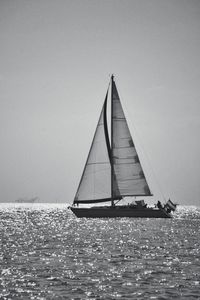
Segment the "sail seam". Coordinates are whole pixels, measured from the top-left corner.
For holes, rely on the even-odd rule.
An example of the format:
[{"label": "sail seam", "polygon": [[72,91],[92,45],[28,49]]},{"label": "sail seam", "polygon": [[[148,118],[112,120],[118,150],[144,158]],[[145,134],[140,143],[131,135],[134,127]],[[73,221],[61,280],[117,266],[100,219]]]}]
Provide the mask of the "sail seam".
[{"label": "sail seam", "polygon": [[[130,163],[130,162],[127,163],[123,162],[125,163],[121,163],[115,162],[115,165],[130,165]],[[135,165],[138,164],[139,166],[138,162],[131,162],[131,164]]]},{"label": "sail seam", "polygon": [[95,165],[104,164],[108,164],[108,162],[98,162],[96,163],[89,163],[86,165]]},{"label": "sail seam", "polygon": [[130,178],[132,179],[128,178],[124,179],[125,180],[121,179],[118,179],[119,182],[134,181],[135,181],[139,179],[142,180],[140,179],[144,179],[144,177],[140,178],[142,177],[140,177],[137,175],[132,175],[134,176],[138,176],[137,178]]}]

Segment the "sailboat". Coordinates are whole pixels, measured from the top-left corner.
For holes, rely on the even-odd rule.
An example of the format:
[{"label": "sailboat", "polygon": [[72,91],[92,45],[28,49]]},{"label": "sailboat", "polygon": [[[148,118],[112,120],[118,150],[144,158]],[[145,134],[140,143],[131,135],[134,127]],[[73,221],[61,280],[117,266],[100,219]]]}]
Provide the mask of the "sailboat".
[{"label": "sailboat", "polygon": [[[143,200],[135,200],[130,204],[124,205],[120,205],[120,201],[126,197],[134,197],[134,199],[139,199],[136,197],[146,197],[153,196],[151,192],[148,184],[135,146],[133,142],[121,103],[113,75],[112,75],[100,115],[96,129],[85,165],[73,203],[69,208],[77,217],[96,218],[114,218],[118,217],[147,218],[169,218],[172,216],[171,212],[175,211],[176,205],[170,199],[163,206],[160,201],[153,207],[148,207]],[[107,113],[107,105],[108,95],[111,95],[111,129],[109,134],[108,128]],[[96,206],[97,203],[104,203],[103,206]],[[88,204],[93,204],[94,206],[88,208]],[[79,207],[83,204],[87,205],[87,207]],[[104,204],[109,203],[109,205]]]}]

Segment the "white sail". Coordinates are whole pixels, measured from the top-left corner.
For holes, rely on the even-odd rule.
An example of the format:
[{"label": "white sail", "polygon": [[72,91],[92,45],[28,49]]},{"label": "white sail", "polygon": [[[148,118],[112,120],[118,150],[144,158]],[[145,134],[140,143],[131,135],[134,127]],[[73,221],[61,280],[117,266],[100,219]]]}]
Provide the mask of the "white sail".
[{"label": "white sail", "polygon": [[83,173],[81,179],[74,201],[74,203],[86,203],[99,202],[110,201],[111,197],[111,169],[109,155],[109,151],[107,127],[106,116],[107,94],[100,116],[94,136],[92,144],[90,150]]},{"label": "white sail", "polygon": [[112,151],[113,173],[113,197],[122,196],[147,196],[151,195],[151,193],[144,174],[140,163],[139,158],[130,133],[120,101],[117,89],[114,81],[112,79],[112,121],[112,144]]}]

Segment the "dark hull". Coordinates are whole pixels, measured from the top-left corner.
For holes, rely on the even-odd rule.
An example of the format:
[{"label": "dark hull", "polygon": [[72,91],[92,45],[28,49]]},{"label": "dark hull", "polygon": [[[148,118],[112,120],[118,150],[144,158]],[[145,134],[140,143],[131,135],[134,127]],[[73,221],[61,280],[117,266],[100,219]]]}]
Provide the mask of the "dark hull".
[{"label": "dark hull", "polygon": [[171,214],[167,213],[164,209],[152,208],[136,208],[115,206],[116,207],[98,207],[86,208],[70,207],[71,211],[79,218],[84,218],[82,217],[89,218],[115,218],[119,217],[122,218],[126,217],[133,218],[171,218]]}]

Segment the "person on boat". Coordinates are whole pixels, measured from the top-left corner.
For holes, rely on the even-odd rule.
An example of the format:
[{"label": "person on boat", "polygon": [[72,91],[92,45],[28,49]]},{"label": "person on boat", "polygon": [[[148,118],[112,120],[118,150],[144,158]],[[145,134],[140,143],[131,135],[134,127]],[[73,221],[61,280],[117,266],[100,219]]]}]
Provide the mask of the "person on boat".
[{"label": "person on boat", "polygon": [[163,208],[161,203],[158,199],[157,206],[159,209],[162,208]]}]

